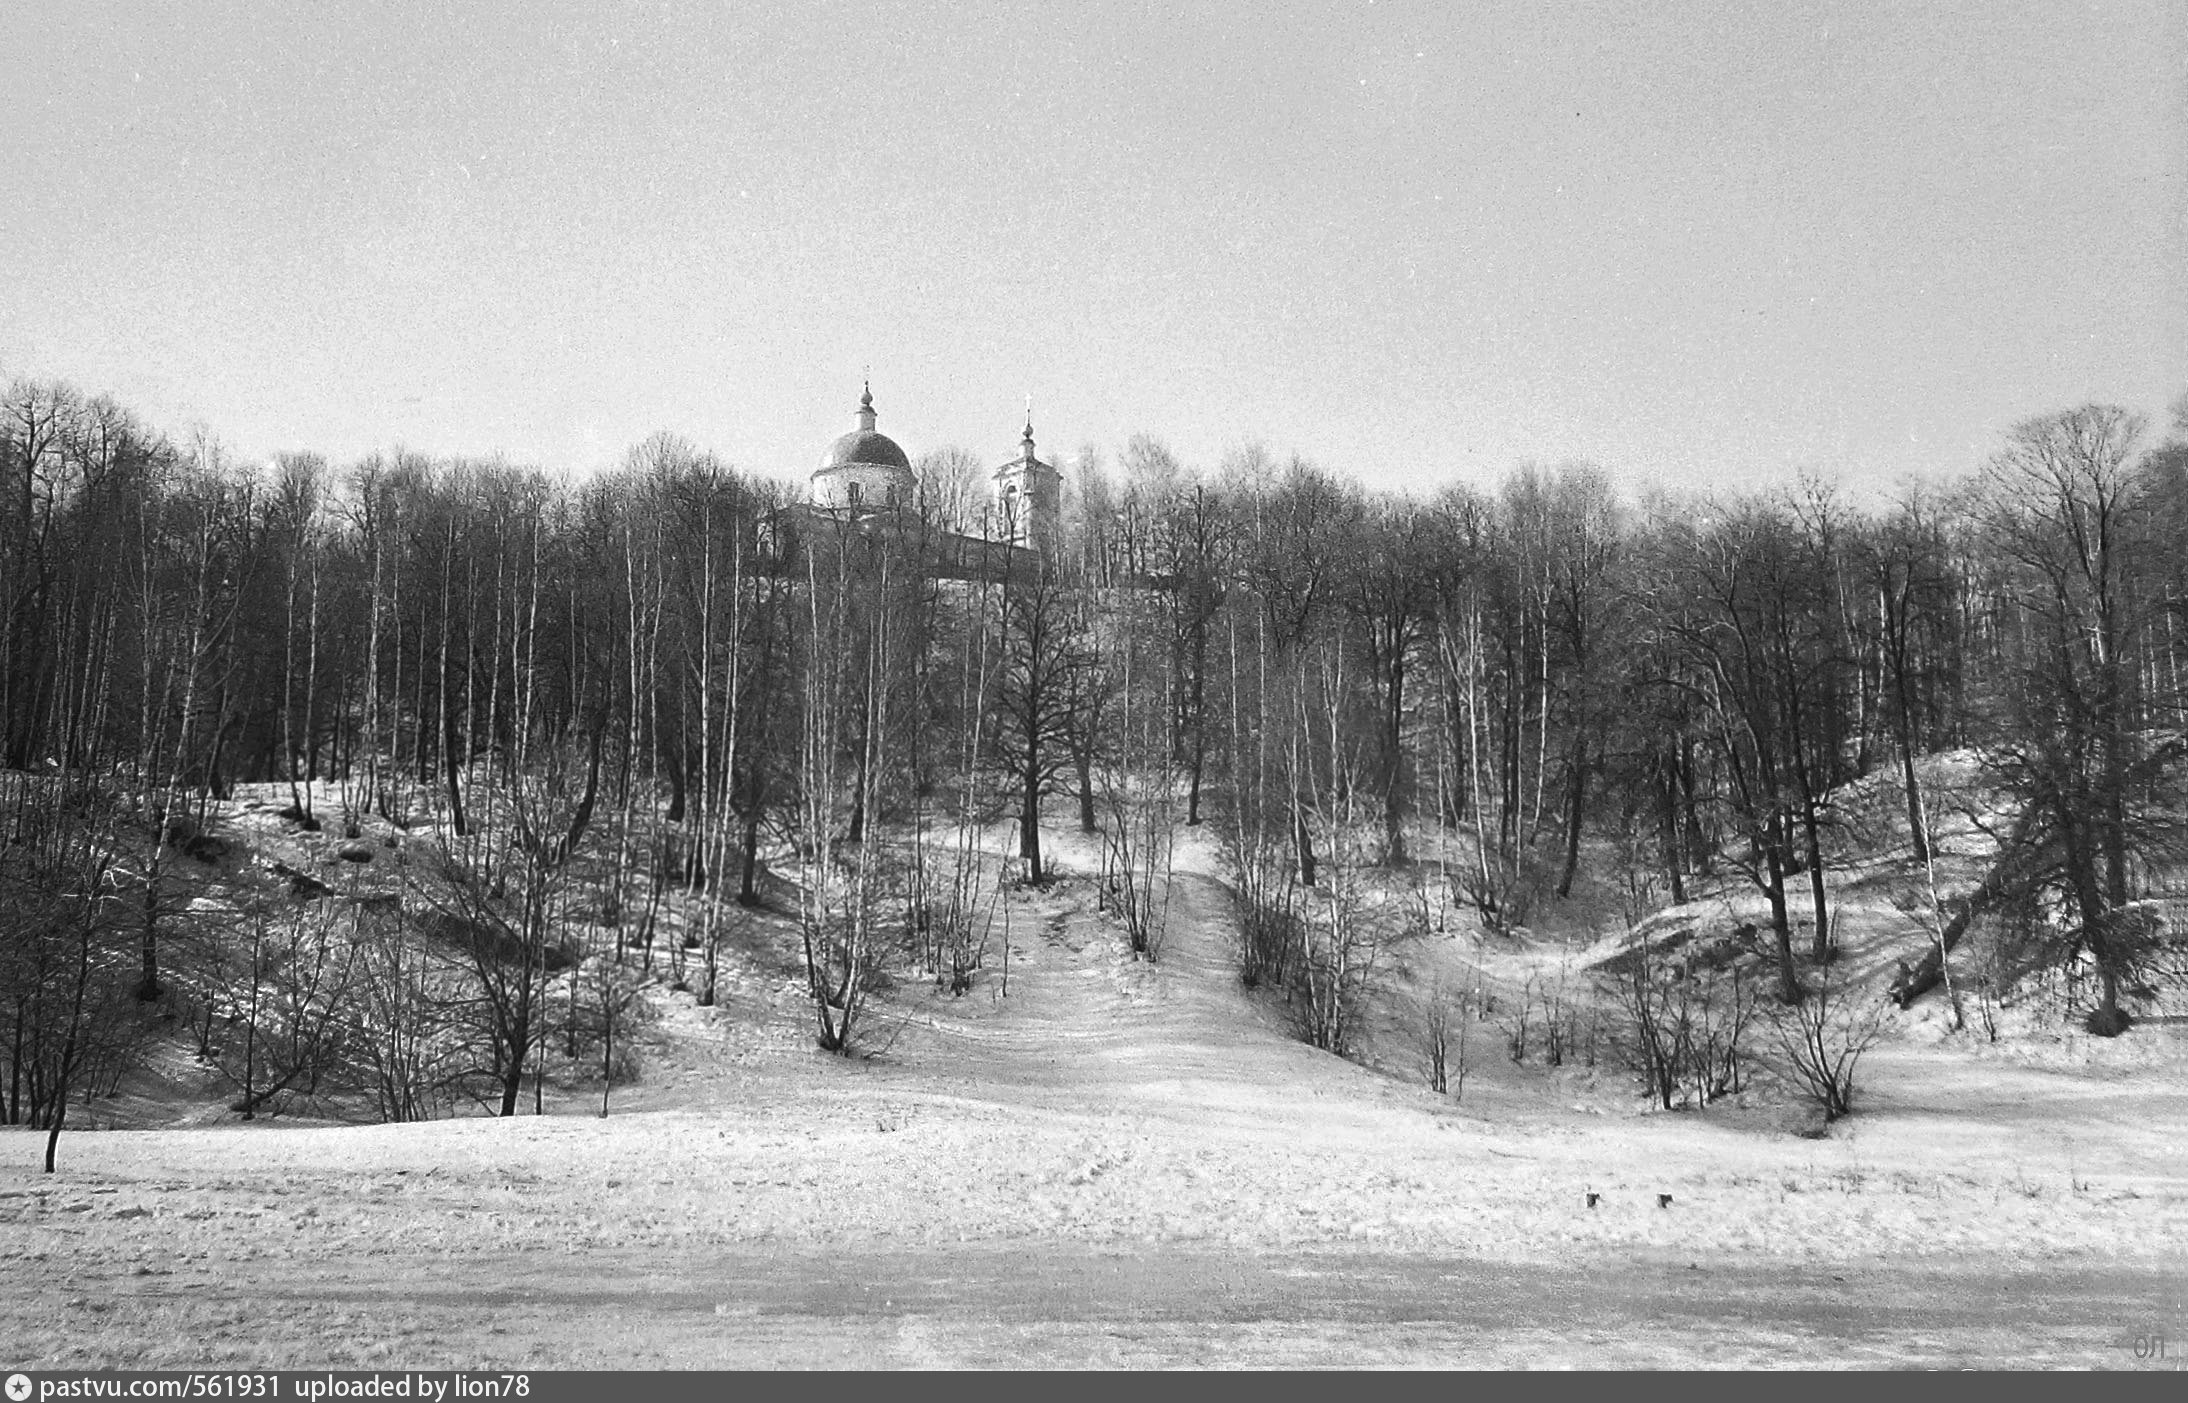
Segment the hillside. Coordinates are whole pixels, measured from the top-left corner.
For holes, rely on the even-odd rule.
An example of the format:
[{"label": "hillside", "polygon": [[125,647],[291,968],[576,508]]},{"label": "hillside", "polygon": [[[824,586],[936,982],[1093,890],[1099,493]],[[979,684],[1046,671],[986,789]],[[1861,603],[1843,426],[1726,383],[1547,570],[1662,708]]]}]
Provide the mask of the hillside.
[{"label": "hillside", "polygon": [[[1941,1033],[1934,1002],[1896,1019],[1865,1065],[1860,1110],[1820,1139],[1782,1097],[1759,1093],[1688,1112],[1651,1114],[1606,1044],[1595,1066],[1512,1065],[1494,1019],[1467,1027],[1469,1075],[1458,1098],[1427,1092],[1402,1008],[1438,961],[1478,970],[1507,990],[1556,967],[1580,972],[1620,948],[1588,928],[1439,936],[1392,968],[1356,1064],[1292,1039],[1281,1003],[1238,985],[1222,869],[1204,829],[1181,843],[1170,933],[1158,963],[1134,962],[1113,921],[1093,910],[1095,853],[1073,835],[1056,836],[1057,883],[1008,897],[1008,992],[999,948],[963,998],[904,982],[878,1006],[865,1058],[815,1052],[787,920],[741,926],[714,1009],[655,980],[641,1076],[598,1117],[598,1083],[546,1088],[544,1114],[377,1125],[227,1114],[178,1049],[92,1116],[136,1128],[65,1135],[59,1176],[37,1175],[38,1135],[0,1134],[0,1312],[25,1365],[672,1366],[710,1364],[2054,1364],[2131,1365],[2134,1336],[2188,1325],[2188,1079],[2175,1026],[2150,1026],[2104,1049],[2021,1030],[1997,1045]],[[224,820],[228,867],[326,858],[260,808]],[[1891,962],[1881,901],[1852,904],[1847,939],[1860,968]]]}]

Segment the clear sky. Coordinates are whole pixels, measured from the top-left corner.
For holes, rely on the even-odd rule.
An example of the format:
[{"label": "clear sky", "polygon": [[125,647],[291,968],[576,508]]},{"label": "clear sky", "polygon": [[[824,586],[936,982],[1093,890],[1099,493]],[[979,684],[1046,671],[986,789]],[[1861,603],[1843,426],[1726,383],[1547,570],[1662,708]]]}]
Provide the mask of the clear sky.
[{"label": "clear sky", "polygon": [[668,428],[744,467],[802,474],[852,418],[868,366],[883,428],[913,453],[954,443],[998,462],[1013,452],[1029,393],[1046,457],[1151,431],[1203,467],[1248,438],[1387,487],[1490,480],[1520,460],[1594,459],[1625,481],[1738,485],[1810,469],[1861,484],[1974,466],[2014,420],[2097,398],[2161,414],[2188,385],[2188,5],[2149,3],[1337,4],[922,3],[149,5],[37,0],[9,17],[0,105],[0,374],[58,376],[115,394],[172,433],[201,420],[242,456],[309,447],[342,462],[392,444],[590,470]]}]

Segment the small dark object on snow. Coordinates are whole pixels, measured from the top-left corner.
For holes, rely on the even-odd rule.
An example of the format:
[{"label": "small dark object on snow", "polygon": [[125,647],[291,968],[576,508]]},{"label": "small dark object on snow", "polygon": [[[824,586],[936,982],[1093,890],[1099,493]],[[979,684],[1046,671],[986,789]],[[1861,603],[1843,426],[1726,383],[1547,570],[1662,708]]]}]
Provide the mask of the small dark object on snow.
[{"label": "small dark object on snow", "polygon": [[1660,1193],[1658,1196],[1658,1202],[1660,1209],[1669,1209],[1673,1202],[1673,1195],[1666,1193]]},{"label": "small dark object on snow", "polygon": [[1592,1210],[1597,1208],[1600,1196],[1598,1192],[1587,1192],[1586,1197],[1587,1207]]},{"label": "small dark object on snow", "polygon": [[374,851],[363,843],[350,843],[340,849],[338,855],[342,860],[357,863],[368,863],[373,860]]},{"label": "small dark object on snow", "polygon": [[273,864],[273,870],[276,875],[287,879],[292,897],[305,901],[317,900],[331,894],[332,888],[325,882],[276,860]]},{"label": "small dark object on snow", "polygon": [[169,845],[178,848],[187,855],[207,865],[216,865],[230,853],[230,844],[203,831],[192,820],[176,819],[166,826],[166,840]]}]

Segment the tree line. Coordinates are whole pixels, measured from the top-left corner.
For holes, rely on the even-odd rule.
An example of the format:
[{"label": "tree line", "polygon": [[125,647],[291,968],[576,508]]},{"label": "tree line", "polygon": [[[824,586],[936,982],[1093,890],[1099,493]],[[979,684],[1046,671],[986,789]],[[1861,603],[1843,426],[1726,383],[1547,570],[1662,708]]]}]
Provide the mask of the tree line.
[{"label": "tree line", "polygon": [[1592,875],[1676,903],[1701,875],[1732,870],[1764,899],[1778,997],[1797,1001],[1832,932],[1830,881],[1850,781],[1888,776],[1914,857],[1926,861],[1935,814],[1916,757],[1966,746],[2010,800],[1995,882],[1938,910],[1939,958],[1978,905],[2035,912],[2100,978],[2092,1025],[2110,1031],[2155,937],[2138,911],[2173,869],[2187,595],[2188,423],[2161,438],[2135,413],[2094,404],[2017,424],[1980,471],[1865,510],[1815,479],[1786,490],[1624,499],[1594,466],[1521,467],[1493,486],[1376,493],[1311,463],[1248,447],[1203,473],[1149,437],[1078,455],[1057,555],[967,569],[944,545],[979,518],[975,460],[954,449],[921,460],[916,501],[875,530],[805,507],[799,486],[735,470],[668,434],[634,447],[619,468],[575,483],[512,465],[385,453],[339,467],[307,452],[238,464],[208,432],[177,443],[111,400],[46,381],[17,381],[0,408],[0,765],[12,778],[4,875],[15,912],[75,902],[75,919],[6,922],[7,1119],[58,1125],[73,1070],[57,1009],[167,999],[185,961],[171,952],[173,867],[239,784],[284,786],[293,824],[355,840],[373,820],[435,833],[431,917],[492,951],[467,976],[494,1015],[464,1068],[507,1114],[557,1023],[541,1009],[572,927],[613,930],[616,961],[663,959],[711,1003],[720,937],[761,904],[795,910],[819,1043],[849,1049],[878,971],[898,961],[962,992],[987,959],[1001,876],[982,862],[981,828],[1015,819],[1014,881],[1050,877],[1045,824],[1093,835],[1101,893],[1143,957],[1159,956],[1170,858],[1181,829],[1209,826],[1235,878],[1242,976],[1292,997],[1315,1041],[1337,1048],[1375,944],[1358,923],[1369,869],[1421,870],[1491,930],[1512,929]]}]

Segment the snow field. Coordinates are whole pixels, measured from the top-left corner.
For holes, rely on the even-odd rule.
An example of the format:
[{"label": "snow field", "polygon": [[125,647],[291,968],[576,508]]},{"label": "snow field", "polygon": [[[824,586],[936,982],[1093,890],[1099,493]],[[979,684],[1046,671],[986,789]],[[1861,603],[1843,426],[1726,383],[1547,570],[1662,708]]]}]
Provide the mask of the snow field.
[{"label": "snow field", "polygon": [[[715,1261],[898,1262],[915,1277],[1043,1259],[1219,1262],[1227,1273],[1453,1261],[1614,1281],[1662,1269],[2071,1273],[2119,1269],[2188,1277],[2188,1091],[2174,1029],[2140,1030],[2135,1076],[2062,1058],[2018,1058],[1939,1031],[1925,1004],[1869,1056],[1859,1112],[1818,1139],[1767,1098],[1690,1113],[1645,1113],[1616,1063],[1550,1072],[1508,1064],[1492,1025],[1469,1028],[1471,1075],[1460,1100],[1422,1087],[1397,1013],[1378,1016],[1364,1052],[1386,1075],[1292,1041],[1277,1002],[1242,991],[1230,969],[1228,901],[1204,833],[1183,844],[1164,959],[1136,964],[1082,878],[1011,897],[1009,994],[996,949],[973,992],[957,999],[908,981],[874,1008],[870,1058],[834,1059],[812,1049],[799,987],[769,948],[732,952],[716,1010],[660,989],[641,1082],[615,1091],[610,1117],[597,1118],[598,1088],[549,1092],[549,1114],[390,1126],[258,1121],[65,1134],[59,1176],[35,1173],[43,1136],[0,1131],[0,1320],[38,1360],[302,1359],[312,1363],[482,1357],[437,1319],[515,1320],[490,1298],[406,1306],[391,1283],[498,1274],[581,1292],[591,1263],[620,1282],[678,1279]],[[1460,939],[1419,958],[1465,960],[1507,985],[1572,956],[1555,944]],[[741,1303],[723,1317],[754,1350],[790,1346]],[[1086,841],[1066,832],[1051,840],[1066,874],[1094,870]],[[294,1319],[229,1318],[227,1299],[291,1302]],[[374,1294],[369,1313],[321,1297],[345,1281]],[[920,1326],[906,1319],[890,1361],[917,1360]],[[1279,1358],[1320,1338],[1294,1328],[1257,1357]],[[1743,1358],[1662,1344],[1657,1362]]]}]

